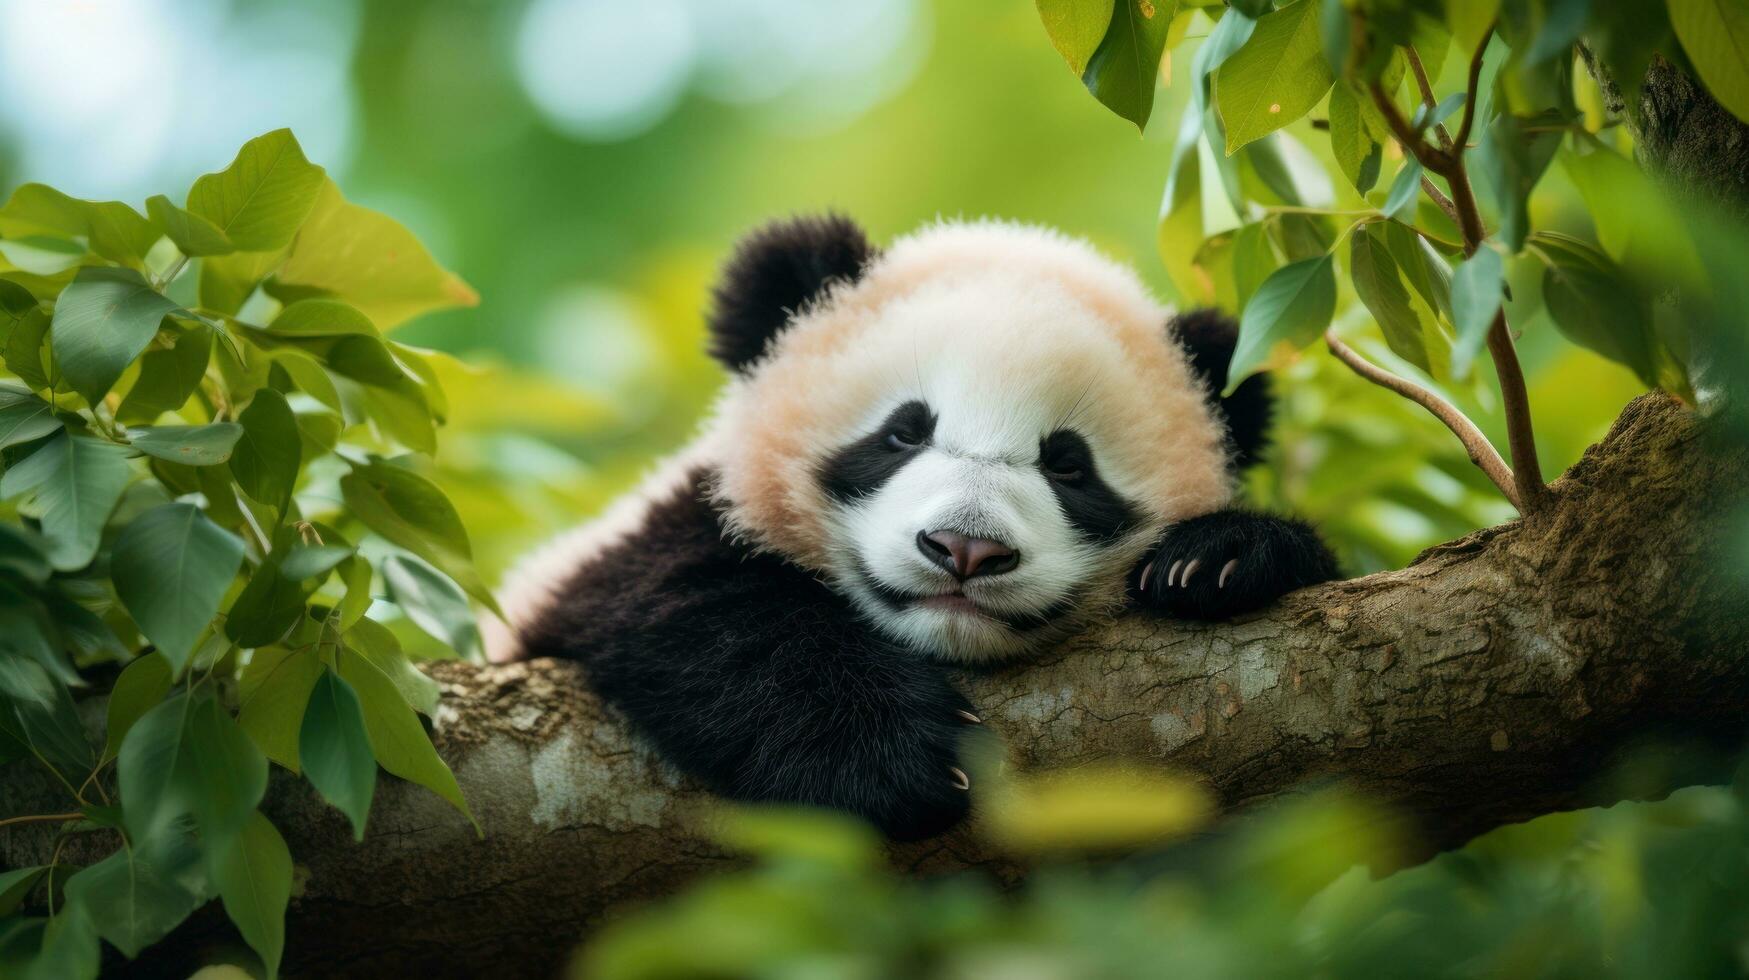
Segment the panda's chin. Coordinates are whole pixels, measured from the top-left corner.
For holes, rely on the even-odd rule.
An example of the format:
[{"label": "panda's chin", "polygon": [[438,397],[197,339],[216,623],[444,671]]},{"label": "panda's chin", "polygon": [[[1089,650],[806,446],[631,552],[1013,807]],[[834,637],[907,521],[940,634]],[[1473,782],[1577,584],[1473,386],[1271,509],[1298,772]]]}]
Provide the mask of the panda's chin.
[{"label": "panda's chin", "polygon": [[908,593],[884,583],[864,569],[859,569],[848,590],[855,604],[881,632],[924,655],[941,660],[962,663],[986,663],[1027,655],[1062,637],[1076,616],[1075,602],[1066,598],[1039,610],[1009,611],[959,591],[929,594]]}]

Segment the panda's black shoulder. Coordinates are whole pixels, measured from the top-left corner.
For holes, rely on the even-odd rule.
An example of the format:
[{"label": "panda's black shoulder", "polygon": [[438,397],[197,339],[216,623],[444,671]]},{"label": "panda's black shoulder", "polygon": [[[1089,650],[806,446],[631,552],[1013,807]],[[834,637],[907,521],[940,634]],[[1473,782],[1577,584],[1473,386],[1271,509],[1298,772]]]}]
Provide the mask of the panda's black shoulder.
[{"label": "panda's black shoulder", "polygon": [[[583,560],[554,586],[539,612],[519,629],[522,650],[529,657],[552,656],[586,661],[624,656],[692,659],[700,648],[772,639],[786,625],[796,629],[795,611],[826,609],[829,615],[853,616],[848,604],[812,575],[776,555],[757,550],[726,534],[722,515],[708,493],[715,474],[702,467],[691,472],[670,492],[651,501],[638,523],[618,541]],[[756,637],[742,635],[756,627],[772,636]]]},{"label": "panda's black shoulder", "polygon": [[1274,400],[1269,377],[1263,373],[1254,374],[1239,385],[1230,396],[1220,396],[1239,337],[1239,324],[1233,317],[1214,309],[1198,309],[1174,315],[1167,329],[1185,351],[1193,374],[1203,386],[1205,393],[1227,428],[1236,466],[1242,469],[1256,462],[1268,443],[1269,428],[1274,414]]}]

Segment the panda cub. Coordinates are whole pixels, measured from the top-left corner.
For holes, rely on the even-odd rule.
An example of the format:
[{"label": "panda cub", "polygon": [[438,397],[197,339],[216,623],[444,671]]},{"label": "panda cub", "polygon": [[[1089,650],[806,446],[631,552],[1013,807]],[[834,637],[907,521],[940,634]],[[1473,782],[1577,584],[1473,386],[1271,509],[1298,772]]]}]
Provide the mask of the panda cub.
[{"label": "panda cub", "polygon": [[776,222],[742,241],[716,287],[709,348],[732,376],[702,434],[631,497],[532,556],[506,582],[508,629],[495,639],[494,658],[561,657],[585,663],[592,685],[678,767],[729,798],[823,805],[862,815],[897,839],[927,837],[956,823],[968,810],[968,778],[956,759],[956,742],[979,712],[949,683],[947,666],[992,663],[1044,648],[1134,602],[1164,615],[1215,619],[1257,608],[1296,588],[1336,577],[1332,554],[1306,524],[1233,508],[1236,471],[1259,451],[1271,406],[1261,375],[1218,398],[1237,334],[1232,322],[1208,312],[1173,318],[1130,271],[1056,231],[999,222],[943,222],[877,250],[850,220],[834,216]]}]

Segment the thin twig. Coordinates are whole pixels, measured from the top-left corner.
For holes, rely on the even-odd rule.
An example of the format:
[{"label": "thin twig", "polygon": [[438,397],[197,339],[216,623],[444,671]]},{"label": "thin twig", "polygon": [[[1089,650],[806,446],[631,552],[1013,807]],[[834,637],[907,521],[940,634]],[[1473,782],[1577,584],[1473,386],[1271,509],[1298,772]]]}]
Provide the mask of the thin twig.
[{"label": "thin twig", "polygon": [[81,812],[72,812],[70,813],[48,814],[36,814],[0,819],[0,828],[15,825],[43,822],[65,822],[84,818],[85,814]]},{"label": "thin twig", "polygon": [[1484,56],[1495,28],[1495,24],[1490,24],[1480,39],[1469,64],[1466,86],[1467,95],[1458,129],[1454,137],[1454,150],[1460,156],[1467,146],[1475,117],[1475,109],[1478,99],[1480,74],[1483,66]]},{"label": "thin twig", "polygon": [[1458,223],[1459,218],[1453,201],[1447,196],[1433,183],[1429,177],[1424,174],[1421,178],[1421,186],[1423,190],[1441,209],[1452,221],[1454,225]]},{"label": "thin twig", "polygon": [[[1432,114],[1439,106],[1425,68],[1413,45],[1405,47],[1407,58],[1422,96],[1423,103],[1431,119]],[[1453,138],[1442,123],[1436,123],[1434,127],[1445,150],[1450,151],[1453,146]]]},{"label": "thin twig", "polygon": [[1516,507],[1521,506],[1512,470],[1476,425],[1456,407],[1429,390],[1368,361],[1338,338],[1332,328],[1324,333],[1325,341],[1332,353],[1362,377],[1409,399],[1424,407],[1450,429],[1465,447],[1470,458]]}]

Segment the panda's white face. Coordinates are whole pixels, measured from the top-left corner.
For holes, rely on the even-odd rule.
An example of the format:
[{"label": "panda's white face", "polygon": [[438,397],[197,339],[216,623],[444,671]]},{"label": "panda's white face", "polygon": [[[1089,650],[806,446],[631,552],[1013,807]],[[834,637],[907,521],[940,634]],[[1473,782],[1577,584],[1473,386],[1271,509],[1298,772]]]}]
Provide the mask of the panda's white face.
[{"label": "panda's white face", "polygon": [[716,490],[730,533],[821,573],[884,633],[927,655],[962,661],[990,660],[1035,650],[1124,605],[1126,576],[1169,522],[1224,506],[1233,485],[1224,435],[1166,324],[1168,316],[1126,272],[1083,246],[1039,230],[997,225],[944,226],[898,244],[860,278],[794,318],[767,355],[728,389],[713,428],[713,453],[722,460]]},{"label": "panda's white face", "polygon": [[1016,384],[1006,398],[998,390],[938,389],[931,400],[907,399],[876,420],[866,436],[840,449],[821,470],[833,503],[828,521],[833,578],[870,619],[890,635],[926,653],[957,660],[979,660],[1021,653],[1060,638],[1122,594],[1121,580],[1159,525],[1104,479],[1097,450],[1075,427],[1074,412],[1024,397],[1030,386]]}]

